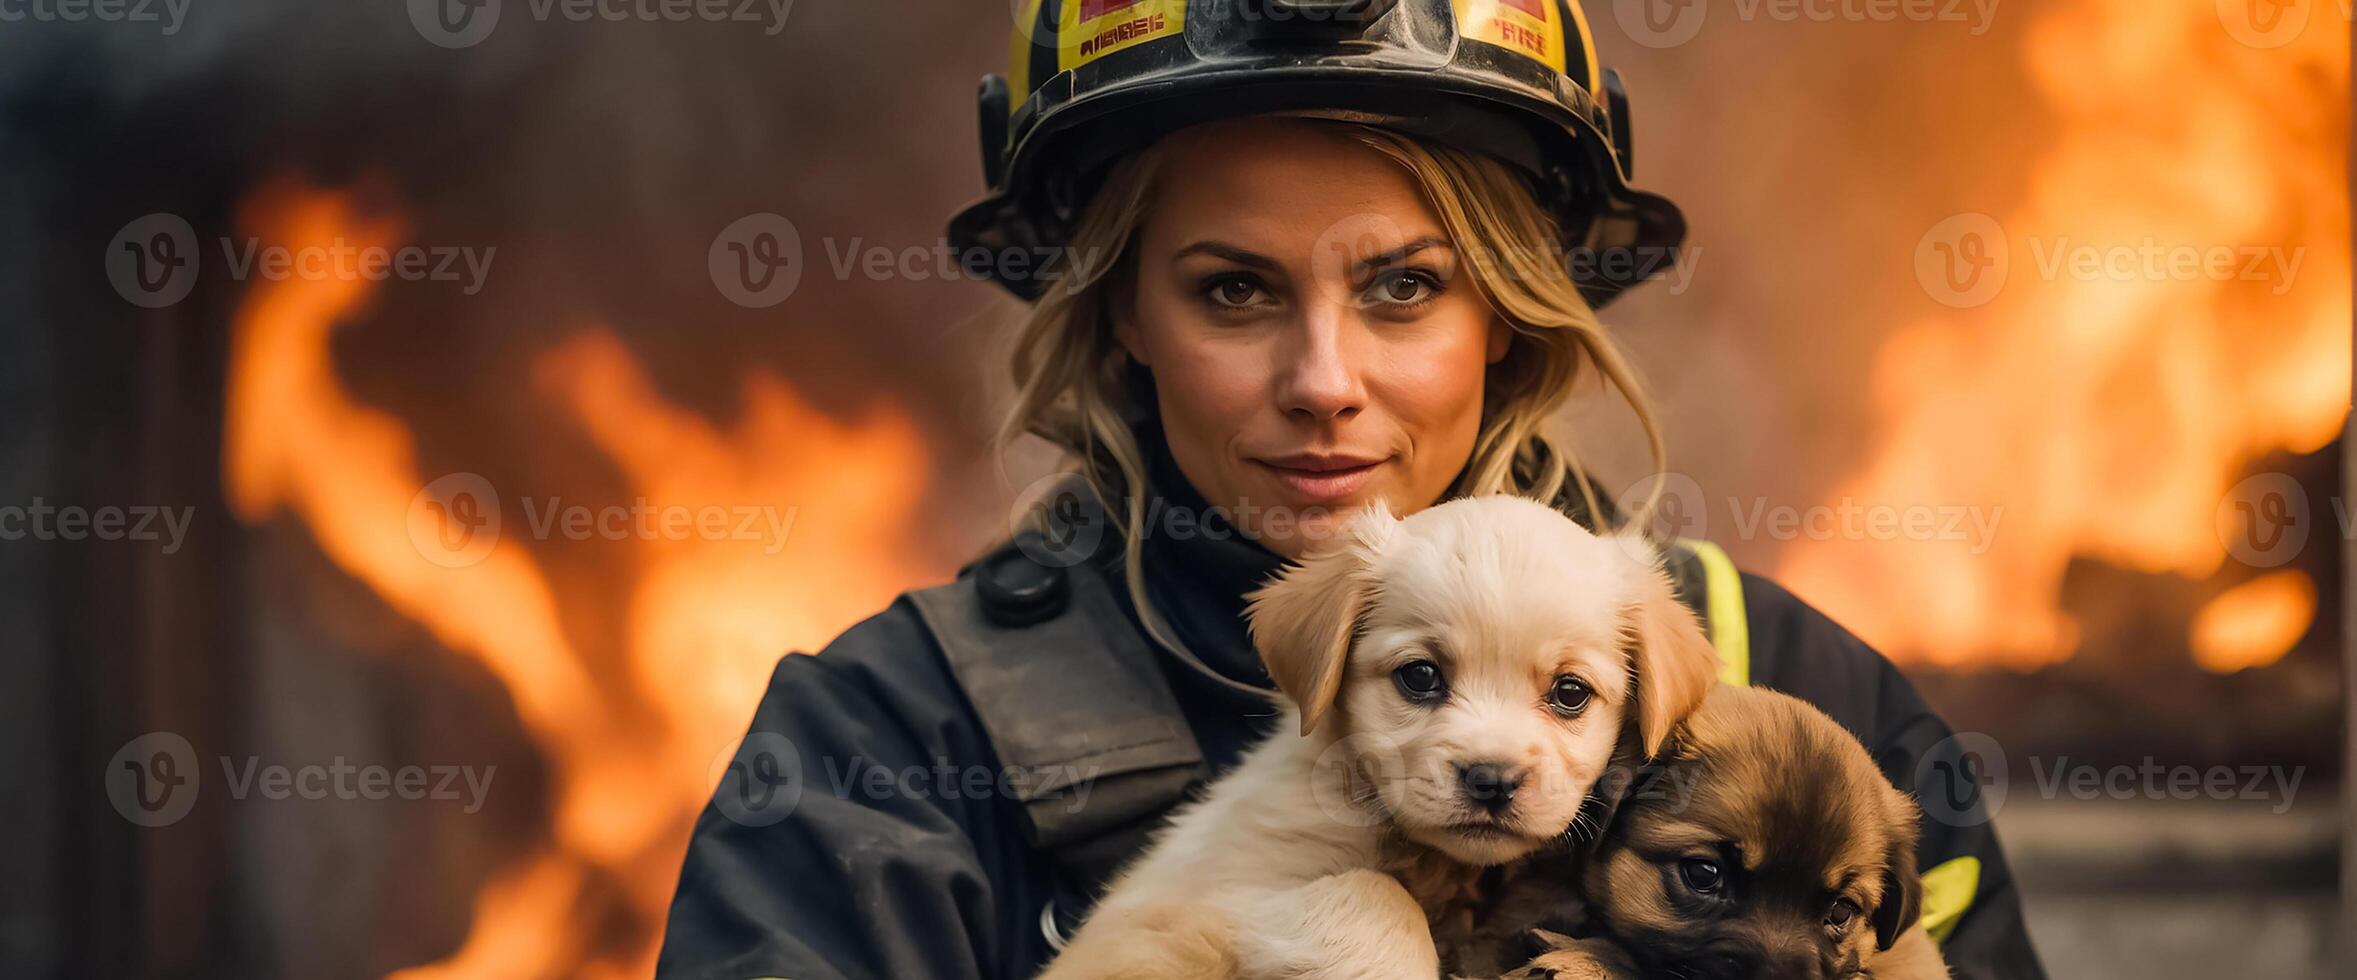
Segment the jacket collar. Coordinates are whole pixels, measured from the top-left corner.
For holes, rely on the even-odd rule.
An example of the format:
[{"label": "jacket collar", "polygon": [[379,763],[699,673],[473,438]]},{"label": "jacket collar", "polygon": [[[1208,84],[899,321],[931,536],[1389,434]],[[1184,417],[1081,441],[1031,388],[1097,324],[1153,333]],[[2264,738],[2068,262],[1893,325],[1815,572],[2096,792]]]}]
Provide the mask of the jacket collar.
[{"label": "jacket collar", "polygon": [[1147,459],[1147,513],[1139,533],[1144,535],[1143,560],[1147,590],[1173,631],[1205,665],[1230,679],[1265,689],[1273,686],[1251,642],[1244,618],[1246,595],[1273,578],[1285,560],[1242,533],[1210,505],[1183,475],[1156,425],[1140,425],[1137,435]]}]

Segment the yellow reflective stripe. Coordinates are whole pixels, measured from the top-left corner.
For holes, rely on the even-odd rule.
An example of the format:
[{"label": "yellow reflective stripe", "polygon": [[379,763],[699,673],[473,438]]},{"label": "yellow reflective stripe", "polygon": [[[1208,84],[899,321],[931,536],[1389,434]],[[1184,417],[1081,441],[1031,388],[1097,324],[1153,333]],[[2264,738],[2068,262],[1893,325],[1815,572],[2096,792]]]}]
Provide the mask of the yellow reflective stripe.
[{"label": "yellow reflective stripe", "polygon": [[[1706,608],[1710,638],[1722,661],[1721,682],[1746,687],[1750,682],[1749,634],[1739,572],[1723,549],[1708,541],[1681,538],[1678,543],[1696,555],[1703,565],[1707,593]],[[1976,898],[1982,865],[1979,857],[1965,856],[1948,860],[1921,875],[1924,889],[1922,924],[1933,940],[1944,942]]]},{"label": "yellow reflective stripe", "polygon": [[1964,856],[1947,861],[1931,869],[1922,876],[1924,891],[1922,923],[1927,933],[1936,941],[1945,942],[1976,896],[1982,865],[1978,857]]},{"label": "yellow reflective stripe", "polygon": [[1748,626],[1739,573],[1729,556],[1717,545],[1701,539],[1679,539],[1679,543],[1697,556],[1704,568],[1707,597],[1706,607],[1707,631],[1721,659],[1720,681],[1734,686],[1750,686],[1750,655]]}]

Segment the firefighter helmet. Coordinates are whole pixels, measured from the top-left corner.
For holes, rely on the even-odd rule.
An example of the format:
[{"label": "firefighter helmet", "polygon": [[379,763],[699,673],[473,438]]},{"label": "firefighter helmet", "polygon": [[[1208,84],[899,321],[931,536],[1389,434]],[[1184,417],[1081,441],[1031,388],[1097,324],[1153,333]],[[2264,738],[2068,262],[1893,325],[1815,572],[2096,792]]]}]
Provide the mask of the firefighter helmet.
[{"label": "firefighter helmet", "polygon": [[1500,158],[1528,177],[1539,200],[1556,214],[1580,289],[1597,307],[1673,262],[1685,232],[1683,216],[1667,198],[1631,189],[1632,146],[1628,101],[1617,74],[1600,68],[1579,0],[1014,0],[1016,22],[1010,72],[984,78],[979,100],[986,196],[951,219],[948,236],[967,267],[1027,300],[1037,298],[1056,266],[1038,264],[1062,245],[1111,162],[1183,127],[1222,118],[1270,113],[1306,114],[1378,125]]}]

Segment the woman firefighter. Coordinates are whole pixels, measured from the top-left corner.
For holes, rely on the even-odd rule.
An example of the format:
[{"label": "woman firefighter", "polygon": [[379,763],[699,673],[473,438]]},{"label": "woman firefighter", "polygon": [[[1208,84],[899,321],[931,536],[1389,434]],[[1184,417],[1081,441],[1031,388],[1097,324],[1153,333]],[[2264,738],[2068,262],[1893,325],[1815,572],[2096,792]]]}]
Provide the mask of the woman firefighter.
[{"label": "woman firefighter", "polygon": [[[988,195],[952,219],[949,237],[967,264],[1033,304],[1011,348],[1015,398],[1001,440],[1033,434],[1067,454],[1073,475],[1046,492],[1032,524],[943,586],[906,594],[814,655],[783,657],[724,783],[697,825],[671,912],[659,972],[677,977],[1020,978],[1034,974],[1168,810],[1272,727],[1271,685],[1246,634],[1243,597],[1352,508],[1380,500],[1402,515],[1459,495],[1513,493],[1549,501],[1590,527],[1616,520],[1573,454],[1546,431],[1578,380],[1595,373],[1628,400],[1662,466],[1662,440],[1626,359],[1595,311],[1674,263],[1685,222],[1669,200],[1632,189],[1630,108],[1616,76],[1601,70],[1577,0],[1022,0],[1010,73],[985,79],[980,109]],[[1809,700],[1862,737],[1888,776],[1924,800],[1925,925],[1962,978],[2040,978],[2006,862],[1949,729],[1881,655],[1774,583],[1736,571],[1718,548],[1695,540],[1670,549],[1681,596],[1702,615],[1732,682],[1770,686]]]}]

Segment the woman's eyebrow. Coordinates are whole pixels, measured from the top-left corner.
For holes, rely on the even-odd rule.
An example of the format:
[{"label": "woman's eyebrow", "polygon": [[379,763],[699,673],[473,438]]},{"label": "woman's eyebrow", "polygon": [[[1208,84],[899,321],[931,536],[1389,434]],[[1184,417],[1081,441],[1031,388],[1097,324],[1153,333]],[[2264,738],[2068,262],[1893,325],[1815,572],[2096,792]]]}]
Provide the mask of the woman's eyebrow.
[{"label": "woman's eyebrow", "polygon": [[[1283,268],[1276,260],[1231,244],[1214,240],[1201,240],[1180,248],[1173,254],[1172,261],[1176,262],[1195,255],[1209,255],[1244,266],[1279,273]],[[1451,245],[1446,238],[1435,235],[1426,235],[1361,259],[1353,264],[1353,276],[1389,266],[1418,253],[1434,247],[1448,249]]]},{"label": "woman's eyebrow", "polygon": [[1240,265],[1272,272],[1281,272],[1281,265],[1275,260],[1224,242],[1205,240],[1187,245],[1174,253],[1172,260],[1176,262],[1197,254],[1214,256]]},{"label": "woman's eyebrow", "polygon": [[1429,235],[1415,239],[1396,247],[1358,260],[1353,267],[1354,276],[1389,266],[1417,253],[1436,246],[1445,249],[1450,247],[1448,240],[1442,237]]}]

